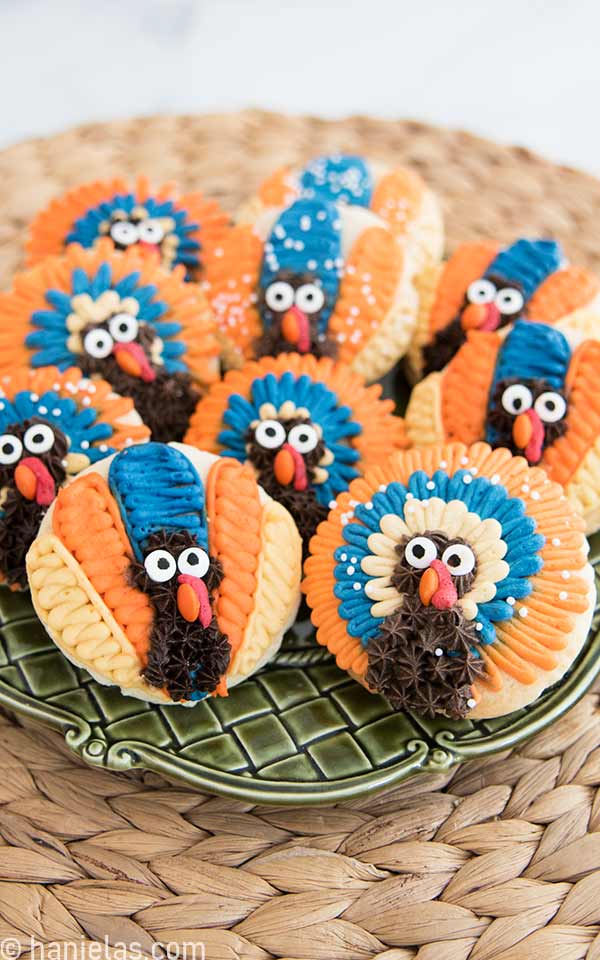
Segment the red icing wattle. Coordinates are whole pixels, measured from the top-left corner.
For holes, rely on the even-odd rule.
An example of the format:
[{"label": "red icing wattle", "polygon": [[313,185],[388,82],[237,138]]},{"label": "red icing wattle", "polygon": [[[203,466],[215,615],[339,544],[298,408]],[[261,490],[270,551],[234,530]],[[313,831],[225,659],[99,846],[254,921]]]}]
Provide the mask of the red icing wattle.
[{"label": "red icing wattle", "polygon": [[539,462],[542,456],[545,432],[543,423],[534,409],[530,408],[526,413],[530,420],[532,425],[532,435],[524,451],[527,459],[530,464],[535,464]]},{"label": "red icing wattle", "polygon": [[294,479],[294,489],[298,491],[303,491],[307,489],[308,481],[306,467],[303,456],[295,448],[289,444],[284,444],[282,448],[289,451],[294,461],[295,468]]},{"label": "red icing wattle", "polygon": [[20,461],[20,466],[28,468],[34,474],[36,481],[35,500],[41,506],[48,506],[54,501],[56,494],[56,485],[52,476],[44,464],[36,457],[28,457]]},{"label": "red icing wattle", "polygon": [[206,585],[203,580],[188,574],[179,574],[177,583],[190,585],[198,597],[200,607],[198,619],[205,629],[210,625],[212,618],[212,612],[209,595]]},{"label": "red icing wattle", "polygon": [[156,372],[152,367],[143,349],[140,344],[133,342],[128,343],[116,343],[113,349],[113,352],[117,358],[120,353],[128,354],[137,364],[139,368],[139,375],[142,380],[147,383],[152,382],[156,379]]},{"label": "red icing wattle", "polygon": [[487,305],[486,316],[483,322],[479,328],[482,331],[490,332],[496,330],[500,324],[501,314],[496,304],[492,303]]},{"label": "red icing wattle", "polygon": [[439,610],[446,610],[452,608],[457,601],[458,597],[457,591],[450,574],[444,563],[435,558],[429,566],[437,573],[439,581],[439,586],[431,598],[431,603]]}]

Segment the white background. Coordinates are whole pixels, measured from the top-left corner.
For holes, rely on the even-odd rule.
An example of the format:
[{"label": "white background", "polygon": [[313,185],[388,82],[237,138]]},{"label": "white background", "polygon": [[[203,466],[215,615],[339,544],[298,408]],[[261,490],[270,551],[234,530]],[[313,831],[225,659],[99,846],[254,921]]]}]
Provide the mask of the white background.
[{"label": "white background", "polygon": [[135,114],[222,111],[251,106],[336,117],[359,112],[390,118],[411,117],[470,130],[506,142],[524,144],[554,159],[600,174],[598,34],[600,30],[599,0],[410,0],[120,0],[0,0],[0,147],[30,136],[49,134],[73,124]]}]

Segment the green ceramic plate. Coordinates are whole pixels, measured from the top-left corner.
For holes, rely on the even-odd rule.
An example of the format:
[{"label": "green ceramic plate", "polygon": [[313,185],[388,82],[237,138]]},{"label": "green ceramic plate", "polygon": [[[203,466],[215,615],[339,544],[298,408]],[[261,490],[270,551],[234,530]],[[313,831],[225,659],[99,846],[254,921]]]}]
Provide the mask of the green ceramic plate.
[{"label": "green ceramic plate", "polygon": [[[277,660],[253,678],[234,689],[227,699],[212,699],[191,709],[153,706],[122,696],[116,688],[100,686],[83,671],[76,670],[58,651],[35,616],[28,596],[0,588],[0,704],[63,732],[68,745],[88,763],[114,770],[151,769],[199,788],[255,802],[276,803],[308,803],[331,802],[396,783],[417,771],[443,771],[459,761],[510,747],[542,729],[570,708],[591,684],[600,666],[600,615],[597,610],[588,643],[566,679],[527,709],[490,721],[431,721],[406,714],[394,714],[382,697],[371,695],[337,669],[328,652],[316,645],[309,623],[300,623],[287,636]],[[597,577],[600,573],[600,539],[598,535],[591,547]]]},{"label": "green ceramic plate", "polygon": [[[287,635],[277,658],[253,678],[232,690],[228,698],[207,700],[192,708],[155,706],[122,696],[116,687],[104,687],[73,666],[58,651],[36,617],[27,594],[12,593],[0,585],[0,704],[63,732],[68,746],[90,764],[118,771],[147,768],[201,789],[258,803],[324,803],[352,797],[399,782],[418,771],[440,772],[464,760],[514,746],[556,720],[586,692],[600,669],[600,610],[596,610],[588,642],[568,675],[530,707],[498,719],[483,721],[428,720],[408,714],[394,713],[382,697],[372,695],[337,668],[331,655],[316,643],[309,620],[300,621]],[[404,408],[409,389],[401,378],[387,377],[383,384],[385,393],[396,397],[399,411]],[[591,556],[600,585],[600,533],[592,541]]]}]

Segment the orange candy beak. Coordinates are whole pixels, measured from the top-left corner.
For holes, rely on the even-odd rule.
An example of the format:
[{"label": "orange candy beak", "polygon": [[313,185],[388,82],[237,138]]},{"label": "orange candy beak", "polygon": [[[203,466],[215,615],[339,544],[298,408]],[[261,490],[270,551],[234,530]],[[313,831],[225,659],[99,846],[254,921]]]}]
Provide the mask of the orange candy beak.
[{"label": "orange candy beak", "polygon": [[200,600],[193,588],[189,583],[183,583],[179,585],[177,593],[177,604],[179,612],[187,622],[193,622],[197,620],[200,610]]},{"label": "orange candy beak", "polygon": [[287,447],[283,447],[278,452],[274,460],[274,471],[277,482],[283,486],[286,486],[292,483],[295,473],[295,464],[294,459],[290,451]]},{"label": "orange candy beak", "polygon": [[461,316],[461,325],[465,331],[477,329],[478,330],[493,331],[499,326],[500,320],[500,312],[494,303],[482,304],[473,303],[466,307]]},{"label": "orange candy beak", "polygon": [[118,365],[127,374],[141,379],[145,382],[153,382],[156,378],[156,373],[150,364],[143,349],[139,344],[131,342],[132,343],[116,343],[113,352]]},{"label": "orange candy beak", "polygon": [[436,571],[433,567],[429,567],[424,572],[421,577],[419,585],[419,594],[421,602],[426,606],[429,606],[434,595],[438,589],[440,584],[438,575]]},{"label": "orange candy beak", "polygon": [[516,418],[513,424],[512,433],[515,444],[519,449],[525,449],[530,442],[533,432],[533,422],[527,413],[521,413]]},{"label": "orange candy beak", "polygon": [[440,610],[451,609],[457,601],[458,597],[457,591],[448,570],[440,560],[435,559],[422,575],[419,584],[419,596],[424,606],[432,605]]},{"label": "orange candy beak", "polygon": [[282,334],[285,340],[290,343],[296,345],[299,352],[304,353],[310,351],[310,336],[308,318],[306,314],[296,306],[292,306],[284,315],[281,325]]},{"label": "orange candy beak", "polygon": [[27,464],[20,463],[17,467],[14,474],[15,483],[18,491],[26,500],[34,500],[37,488],[37,479],[35,474]]}]

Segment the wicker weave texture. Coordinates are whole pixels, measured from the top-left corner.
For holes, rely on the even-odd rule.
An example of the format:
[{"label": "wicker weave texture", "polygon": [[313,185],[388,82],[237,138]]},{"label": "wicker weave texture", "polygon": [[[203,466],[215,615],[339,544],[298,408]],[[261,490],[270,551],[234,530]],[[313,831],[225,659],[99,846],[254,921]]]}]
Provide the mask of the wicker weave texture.
[{"label": "wicker weave texture", "polygon": [[[181,953],[192,960],[193,944],[204,943],[207,960],[270,960],[413,960],[600,960],[600,719],[597,693],[591,693],[563,719],[516,752],[469,763],[447,775],[409,782],[387,793],[321,809],[255,807],[171,786],[154,775],[136,779],[86,768],[69,753],[60,736],[0,719],[0,946],[7,942],[12,956],[29,953],[31,937],[43,944],[78,941],[77,956],[98,960],[98,941],[108,943],[107,956],[124,944],[151,957],[158,943],[188,945]],[[488,237],[510,240],[520,233],[555,233],[575,261],[600,268],[596,221],[600,208],[600,183],[577,172],[558,168],[522,149],[501,147],[460,132],[443,131],[412,122],[388,123],[361,117],[335,122],[248,112],[229,116],[153,118],[84,127],[53,138],[18,145],[0,154],[0,198],[5,214],[0,230],[0,285],[6,285],[20,260],[25,224],[38,207],[68,185],[108,173],[146,173],[216,194],[231,211],[274,165],[334,149],[365,152],[384,161],[414,164],[444,197],[450,249],[461,240]]]}]

